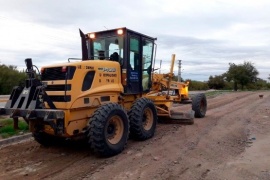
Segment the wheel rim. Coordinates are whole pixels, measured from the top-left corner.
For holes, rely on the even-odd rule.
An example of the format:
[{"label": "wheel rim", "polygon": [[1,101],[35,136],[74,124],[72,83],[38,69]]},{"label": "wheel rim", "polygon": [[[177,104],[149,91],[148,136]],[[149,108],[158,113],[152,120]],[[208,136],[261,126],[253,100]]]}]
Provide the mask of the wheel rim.
[{"label": "wheel rim", "polygon": [[205,112],[205,103],[202,99],[200,105],[200,112],[203,113]]},{"label": "wheel rim", "polygon": [[113,116],[109,119],[107,127],[105,133],[106,131],[106,136],[109,143],[113,144],[117,144],[121,139],[123,135],[124,130],[123,130],[124,128],[122,127],[124,127],[122,119],[118,116],[116,115],[114,116]]},{"label": "wheel rim", "polygon": [[150,108],[146,108],[144,111],[143,116],[143,128],[146,130],[150,130],[153,124],[153,113],[151,109]]}]

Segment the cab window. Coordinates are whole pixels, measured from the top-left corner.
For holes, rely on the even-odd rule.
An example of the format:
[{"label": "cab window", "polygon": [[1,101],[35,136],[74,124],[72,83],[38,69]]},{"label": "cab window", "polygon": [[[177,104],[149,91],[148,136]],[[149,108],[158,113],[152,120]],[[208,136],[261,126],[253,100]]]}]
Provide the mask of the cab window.
[{"label": "cab window", "polygon": [[151,62],[153,54],[153,42],[147,40],[143,40],[143,52],[142,69],[142,83],[143,91],[149,90],[151,86],[151,76],[152,66]]},{"label": "cab window", "polygon": [[101,60],[105,59],[110,60],[114,60],[119,62],[122,64],[120,61],[123,59],[123,37],[111,37],[109,38],[101,38],[93,39],[93,57],[91,57],[95,60]]}]

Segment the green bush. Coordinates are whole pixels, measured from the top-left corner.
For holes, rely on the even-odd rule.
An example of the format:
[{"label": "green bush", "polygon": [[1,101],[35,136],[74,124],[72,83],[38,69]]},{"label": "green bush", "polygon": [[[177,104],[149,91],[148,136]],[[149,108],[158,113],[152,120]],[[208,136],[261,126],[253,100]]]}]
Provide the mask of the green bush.
[{"label": "green bush", "polygon": [[192,90],[190,91],[195,90],[208,90],[209,88],[207,82],[196,81],[192,80],[186,80],[189,81],[189,90]]},{"label": "green bush", "polygon": [[9,66],[0,64],[0,93],[1,95],[10,94],[13,87],[16,86],[20,85],[20,84],[24,83],[24,81],[26,77],[26,73],[18,71],[16,66],[9,65]]}]

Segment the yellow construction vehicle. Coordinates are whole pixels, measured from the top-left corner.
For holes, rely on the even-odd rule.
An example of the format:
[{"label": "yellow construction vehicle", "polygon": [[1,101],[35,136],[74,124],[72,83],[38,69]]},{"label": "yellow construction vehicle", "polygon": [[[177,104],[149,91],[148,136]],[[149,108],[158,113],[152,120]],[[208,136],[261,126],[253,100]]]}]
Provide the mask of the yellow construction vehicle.
[{"label": "yellow construction vehicle", "polygon": [[[175,56],[173,54],[170,72],[166,74],[158,74],[154,72],[154,64],[156,47],[155,38],[150,37],[126,28],[119,28],[105,31],[84,34],[80,29],[82,45],[82,56],[80,60],[69,59],[66,63],[50,65],[42,67],[39,74],[37,67],[32,64],[32,59],[26,59],[28,79],[26,79],[24,87],[18,86],[13,88],[10,98],[6,104],[5,108],[0,109],[0,114],[6,114],[13,118],[15,124],[20,116],[27,122],[35,140],[45,146],[49,145],[56,139],[70,139],[87,138],[90,148],[104,156],[111,156],[122,152],[130,134],[136,139],[141,140],[149,139],[154,135],[158,118],[167,117],[174,119],[184,119],[192,124],[194,116],[201,118],[205,116],[207,107],[207,102],[204,94],[199,94],[191,100],[188,94],[188,83],[176,82],[172,81]],[[185,112],[171,111],[174,103],[192,103],[192,110]]]}]

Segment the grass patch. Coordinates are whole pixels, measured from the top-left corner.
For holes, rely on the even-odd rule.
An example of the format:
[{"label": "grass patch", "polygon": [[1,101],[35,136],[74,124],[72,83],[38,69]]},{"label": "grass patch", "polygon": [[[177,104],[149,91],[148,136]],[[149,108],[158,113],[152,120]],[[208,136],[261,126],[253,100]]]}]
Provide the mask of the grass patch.
[{"label": "grass patch", "polygon": [[205,92],[206,97],[209,98],[213,98],[220,95],[230,93],[234,91],[226,90],[217,90],[215,91],[209,91]]},{"label": "grass patch", "polygon": [[28,125],[25,121],[21,120],[19,120],[18,124],[19,128],[18,130],[14,130],[13,127],[13,119],[7,118],[9,119],[4,119],[0,120],[0,126],[1,124],[0,131],[0,136],[3,138],[7,138],[12,136],[17,135],[21,132],[26,133],[24,132],[28,132]]}]

